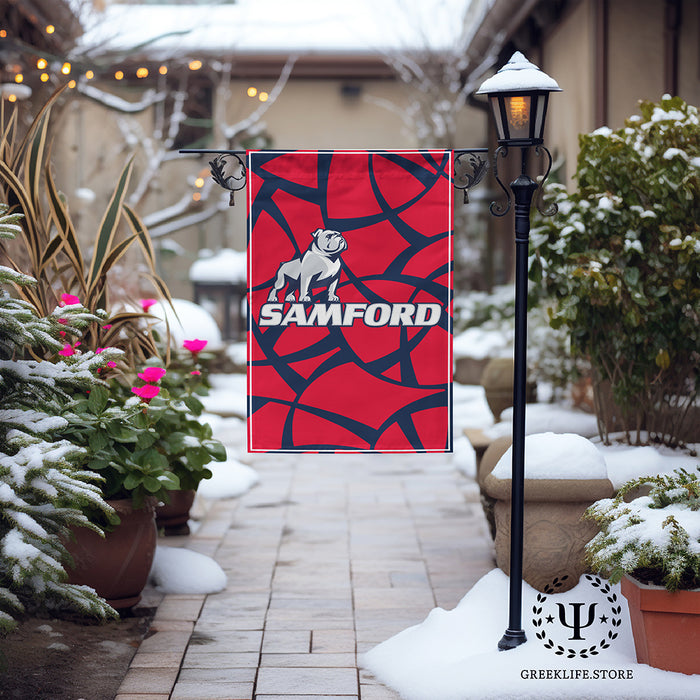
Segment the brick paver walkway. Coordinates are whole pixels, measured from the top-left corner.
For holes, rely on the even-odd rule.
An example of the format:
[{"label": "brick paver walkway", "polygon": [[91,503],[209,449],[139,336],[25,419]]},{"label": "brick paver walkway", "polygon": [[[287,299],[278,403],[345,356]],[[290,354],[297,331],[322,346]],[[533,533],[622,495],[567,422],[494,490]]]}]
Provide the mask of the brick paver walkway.
[{"label": "brick paver walkway", "polygon": [[203,524],[192,536],[160,541],[169,546],[184,546],[214,557],[228,574],[227,590],[208,596],[167,595],[159,607],[152,629],[136,654],[116,700],[294,700],[329,698],[387,700],[399,697],[357,666],[357,656],[407,627],[421,622],[436,605],[450,610],[482,575],[493,567],[492,551],[475,484],[454,469],[448,455],[266,455],[250,457],[262,483],[240,498],[196,503]]}]

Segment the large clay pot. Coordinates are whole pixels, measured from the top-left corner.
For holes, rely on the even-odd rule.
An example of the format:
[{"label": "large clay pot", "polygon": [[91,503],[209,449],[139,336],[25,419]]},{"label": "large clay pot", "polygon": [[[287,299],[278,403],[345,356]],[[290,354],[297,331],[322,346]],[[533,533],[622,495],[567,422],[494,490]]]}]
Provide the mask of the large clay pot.
[{"label": "large clay pot", "polygon": [[155,520],[155,501],[149,501],[140,509],[133,509],[130,499],[108,501],[122,521],[103,538],[93,531],[86,528],[72,528],[73,536],[66,546],[74,562],[74,567],[67,566],[69,583],[91,586],[115,609],[131,608],[138,603],[148,578],[155,554],[157,535]]},{"label": "large clay pot", "polygon": [[190,531],[188,523],[191,508],[194,502],[196,494],[196,490],[192,489],[186,490],[176,490],[168,492],[169,498],[169,503],[157,506],[156,511],[156,523],[159,530],[162,529],[167,536],[180,535],[188,535]]},{"label": "large clay pot", "polygon": [[689,674],[700,674],[700,590],[669,592],[663,587],[644,584],[626,575],[621,582],[621,591],[628,603],[637,659],[639,663],[644,663],[656,668]]}]

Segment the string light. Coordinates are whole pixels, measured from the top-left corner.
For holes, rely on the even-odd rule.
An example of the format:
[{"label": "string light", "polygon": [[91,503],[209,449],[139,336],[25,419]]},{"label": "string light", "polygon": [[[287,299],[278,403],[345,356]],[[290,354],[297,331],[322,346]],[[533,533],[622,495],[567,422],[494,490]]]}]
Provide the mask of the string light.
[{"label": "string light", "polygon": [[136,77],[142,79],[147,77],[149,73],[148,69],[145,67],[139,67],[136,72]]},{"label": "string light", "polygon": [[9,102],[11,102],[13,103],[17,101],[17,96],[14,94],[9,94],[7,98]]},{"label": "string light", "polygon": [[201,60],[192,60],[189,64],[189,69],[193,71],[195,71],[201,69],[202,65],[202,64]]},{"label": "string light", "polygon": [[94,72],[91,70],[87,70],[85,74],[86,79],[90,80],[94,78]]},{"label": "string light", "polygon": [[69,62],[65,62],[62,66],[61,69],[61,73],[65,75],[69,75],[71,71],[71,65]]},{"label": "string light", "polygon": [[55,26],[50,24],[46,26],[45,30],[47,34],[53,34],[55,31]]},{"label": "string light", "polygon": [[205,182],[203,177],[197,177],[194,183],[197,188],[201,188],[203,187]]},{"label": "string light", "polygon": [[264,102],[265,102],[269,99],[269,95],[267,92],[263,91],[259,93],[258,97],[259,101]]},{"label": "string light", "polygon": [[42,82],[48,82],[49,78],[49,75],[46,73],[42,73],[40,76],[41,83]]},{"label": "string light", "polygon": [[24,77],[22,73],[17,73],[14,77],[15,82],[18,83],[22,83],[24,79]]},{"label": "string light", "polygon": [[7,31],[3,29],[1,30],[0,31],[0,38],[6,38],[7,36]]},{"label": "string light", "polygon": [[119,70],[115,72],[114,76],[116,80],[121,80],[124,78],[124,74],[123,71]]},{"label": "string light", "polygon": [[46,68],[48,65],[47,59],[43,58],[39,58],[36,65],[38,69],[42,70]]},{"label": "string light", "polygon": [[68,86],[71,90],[72,89],[76,87],[76,82],[75,80],[71,80],[70,82],[69,80]]},{"label": "string light", "polygon": [[194,192],[192,196],[192,200],[196,202],[199,202],[201,199],[201,192]]},{"label": "string light", "polygon": [[168,70],[167,66],[163,65],[161,65],[158,70],[160,75],[166,75],[168,71]]},{"label": "string light", "polygon": [[256,96],[258,91],[256,87],[250,86],[247,90],[247,95],[250,97],[254,97]]}]

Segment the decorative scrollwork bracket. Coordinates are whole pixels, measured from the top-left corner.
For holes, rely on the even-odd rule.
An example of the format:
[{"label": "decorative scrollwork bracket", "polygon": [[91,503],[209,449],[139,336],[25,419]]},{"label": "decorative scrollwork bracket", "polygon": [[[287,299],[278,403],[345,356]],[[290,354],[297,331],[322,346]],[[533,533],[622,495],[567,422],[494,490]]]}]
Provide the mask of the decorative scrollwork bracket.
[{"label": "decorative scrollwork bracket", "polygon": [[229,206],[235,206],[234,194],[245,187],[247,182],[247,170],[244,162],[240,156],[245,155],[245,151],[241,150],[189,149],[180,149],[180,153],[200,154],[213,153],[218,155],[209,162],[212,178],[216,184],[229,191]]},{"label": "decorative scrollwork bracket", "polygon": [[455,188],[463,191],[465,205],[469,202],[468,190],[479,184],[484,177],[488,169],[488,161],[479,154],[486,153],[487,149],[480,149],[463,149],[454,151],[454,170],[453,183]]}]

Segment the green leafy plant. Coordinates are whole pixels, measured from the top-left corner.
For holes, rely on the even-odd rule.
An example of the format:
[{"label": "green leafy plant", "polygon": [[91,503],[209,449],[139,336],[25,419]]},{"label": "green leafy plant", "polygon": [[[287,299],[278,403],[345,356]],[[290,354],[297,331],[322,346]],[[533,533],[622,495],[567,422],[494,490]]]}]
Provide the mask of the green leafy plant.
[{"label": "green leafy plant", "polygon": [[[104,308],[109,314],[109,322],[98,338],[98,327],[87,328],[82,343],[92,349],[102,346],[118,347],[126,351],[126,362],[132,366],[157,352],[156,346],[144,320],[147,316],[139,311],[114,311],[108,281],[110,272],[136,242],[139,246],[147,269],[146,277],[164,299],[170,300],[168,289],[155,272],[155,255],[150,238],[140,218],[124,201],[133,169],[133,161],[129,160],[122,171],[98,229],[91,241],[92,254],[89,260],[84,257],[82,244],[66,203],[52,175],[50,163],[49,124],[51,109],[62,93],[62,89],[56,92],[38,114],[22,140],[18,139],[16,111],[8,120],[0,136],[0,194],[13,213],[24,215],[24,221],[18,247],[4,252],[12,269],[28,271],[38,282],[30,288],[22,287],[19,293],[33,305],[40,316],[49,316],[58,303],[61,292],[75,294],[93,314]],[[124,220],[128,225],[129,233],[121,231]]]},{"label": "green leafy plant", "polygon": [[[16,616],[27,608],[68,606],[101,618],[117,615],[92,589],[66,583],[65,565],[70,562],[64,543],[71,527],[86,527],[102,531],[83,514],[86,509],[110,515],[111,509],[102,499],[98,475],[83,467],[86,451],[57,435],[66,424],[60,413],[71,392],[97,388],[101,382],[95,371],[105,363],[104,359],[92,353],[83,354],[79,362],[68,363],[60,359],[55,363],[38,361],[31,356],[43,350],[57,354],[64,344],[57,331],[64,328],[80,333],[71,324],[72,310],[67,313],[62,325],[53,318],[38,317],[31,303],[11,297],[4,287],[0,292],[0,387],[3,399],[0,411],[0,632],[6,632],[16,625]],[[26,287],[35,284],[29,276],[0,265],[0,284]],[[0,238],[13,238],[18,232],[18,218],[0,207]]]},{"label": "green leafy plant", "polygon": [[[615,498],[598,501],[588,508],[585,515],[599,524],[601,530],[586,546],[587,560],[593,569],[608,576],[612,582],[617,582],[627,573],[642,581],[665,586],[668,590],[700,588],[700,466],[693,473],[680,468],[670,474],[635,479],[624,485]],[[648,495],[638,497],[628,503],[623,499],[630,493],[644,487],[650,488]]]},{"label": "green leafy plant", "polygon": [[[570,331],[572,352],[590,359],[597,381],[609,380],[616,406],[631,442],[630,430],[641,440],[641,430],[647,430],[650,439],[677,446],[700,388],[700,149],[700,125],[697,109],[678,98],[665,96],[659,103],[641,102],[641,116],[633,116],[617,132],[606,127],[581,137],[577,170],[578,190],[570,195],[560,184],[547,187],[547,194],[560,208],[555,218],[537,218],[532,231],[531,280],[541,283],[544,293],[555,300],[550,324]],[[612,422],[600,400],[596,408],[601,436],[607,441]]]}]

